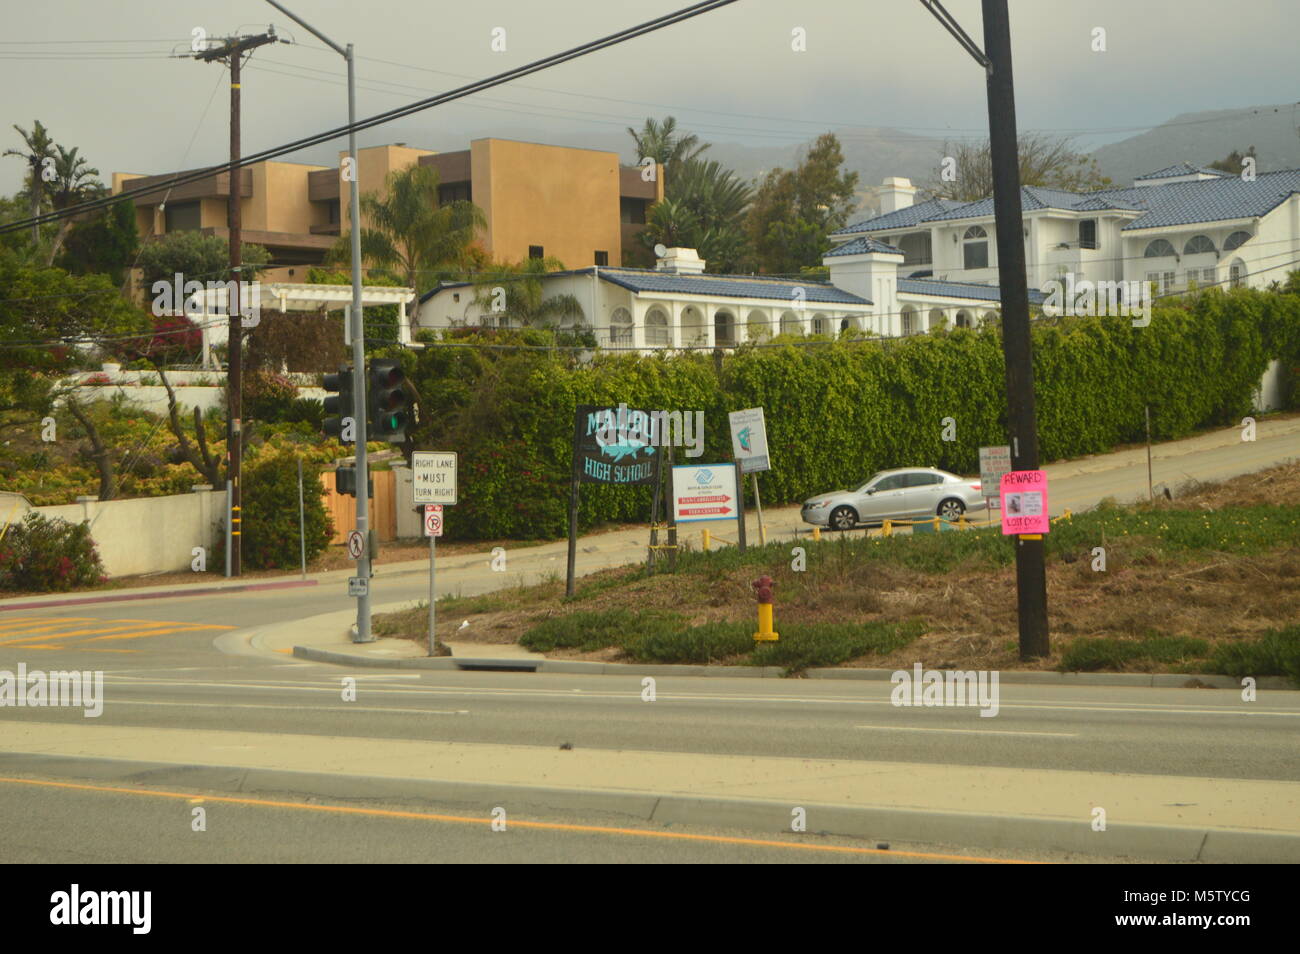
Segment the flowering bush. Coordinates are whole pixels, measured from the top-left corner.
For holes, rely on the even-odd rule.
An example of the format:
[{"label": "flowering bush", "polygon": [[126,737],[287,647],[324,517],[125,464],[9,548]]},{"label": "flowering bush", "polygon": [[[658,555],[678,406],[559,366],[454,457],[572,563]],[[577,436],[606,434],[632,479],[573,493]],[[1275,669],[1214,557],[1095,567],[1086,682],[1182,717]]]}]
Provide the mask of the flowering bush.
[{"label": "flowering bush", "polygon": [[21,591],[66,591],[103,582],[107,579],[87,523],[73,524],[61,519],[49,519],[31,511],[20,523],[10,525],[0,543],[0,590]]}]

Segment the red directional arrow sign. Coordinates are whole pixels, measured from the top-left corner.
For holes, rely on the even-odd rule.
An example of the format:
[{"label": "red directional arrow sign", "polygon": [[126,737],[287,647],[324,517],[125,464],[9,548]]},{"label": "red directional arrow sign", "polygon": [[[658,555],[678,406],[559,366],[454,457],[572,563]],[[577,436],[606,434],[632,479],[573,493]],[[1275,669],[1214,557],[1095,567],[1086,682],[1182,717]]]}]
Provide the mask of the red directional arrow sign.
[{"label": "red directional arrow sign", "polygon": [[717,496],[706,496],[684,497],[678,498],[679,504],[720,503],[728,503],[732,498],[727,495],[719,495]]},{"label": "red directional arrow sign", "polygon": [[680,508],[681,515],[693,516],[711,514],[727,514],[732,512],[732,508],[726,507],[701,507],[697,508]]}]

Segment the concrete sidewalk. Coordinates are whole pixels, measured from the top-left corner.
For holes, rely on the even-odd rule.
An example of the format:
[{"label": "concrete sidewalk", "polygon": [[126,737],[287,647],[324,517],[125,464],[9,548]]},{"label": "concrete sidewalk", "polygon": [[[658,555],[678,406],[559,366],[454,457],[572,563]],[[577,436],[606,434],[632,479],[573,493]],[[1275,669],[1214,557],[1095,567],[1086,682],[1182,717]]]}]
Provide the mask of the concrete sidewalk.
[{"label": "concrete sidewalk", "polygon": [[[485,815],[498,805],[516,814],[524,807],[617,812],[657,821],[789,832],[793,809],[806,809],[808,831],[897,840],[1004,848],[1047,849],[1183,861],[1300,862],[1300,783],[874,761],[758,757],[530,746],[28,722],[8,722],[0,771],[101,777],[128,777],[147,784],[230,789],[245,793],[285,790],[328,797],[417,798],[464,804]],[[1095,808],[1105,809],[1106,831],[1093,831]]]}]

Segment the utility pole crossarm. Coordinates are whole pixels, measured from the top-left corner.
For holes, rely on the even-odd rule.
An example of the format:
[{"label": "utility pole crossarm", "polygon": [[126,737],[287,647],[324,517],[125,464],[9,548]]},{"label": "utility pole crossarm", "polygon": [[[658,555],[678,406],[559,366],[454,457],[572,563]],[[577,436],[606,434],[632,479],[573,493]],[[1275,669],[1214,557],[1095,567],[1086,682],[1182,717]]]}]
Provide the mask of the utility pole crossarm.
[{"label": "utility pole crossarm", "polygon": [[921,4],[938,20],[968,53],[986,70],[992,70],[992,62],[938,0],[920,0]]}]

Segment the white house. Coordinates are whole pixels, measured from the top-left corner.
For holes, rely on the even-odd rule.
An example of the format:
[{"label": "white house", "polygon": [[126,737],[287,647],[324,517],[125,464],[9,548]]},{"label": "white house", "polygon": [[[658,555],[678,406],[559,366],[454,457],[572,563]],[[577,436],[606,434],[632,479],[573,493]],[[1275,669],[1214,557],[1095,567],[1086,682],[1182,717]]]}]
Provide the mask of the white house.
[{"label": "white house", "polygon": [[[1300,267],[1300,169],[1258,174],[1251,179],[1181,164],[1139,177],[1130,188],[1074,193],[1038,187],[1021,188],[1029,285],[1034,290],[1071,272],[1077,280],[1154,282],[1159,295],[1208,286],[1265,285]],[[892,178],[881,187],[883,214],[837,231],[831,241],[849,243],[866,237],[898,247],[903,253],[901,276],[948,279],[993,284],[999,279],[992,198],[969,202],[936,199],[914,204],[915,190],[907,179]]]},{"label": "white house", "polygon": [[[653,269],[598,266],[544,275],[544,296],[573,295],[585,312],[582,324],[594,330],[600,346],[643,350],[730,347],[783,334],[832,335],[851,329],[882,337],[917,333],[943,319],[956,326],[972,326],[996,312],[1000,293],[996,287],[950,281],[898,279],[903,253],[883,243],[864,238],[846,243],[827,255],[830,281],[790,279],[755,275],[704,274],[705,263],[693,249],[668,248]],[[422,297],[418,323],[420,328],[493,327],[498,319],[480,300],[484,292],[470,283],[446,283]]]}]

